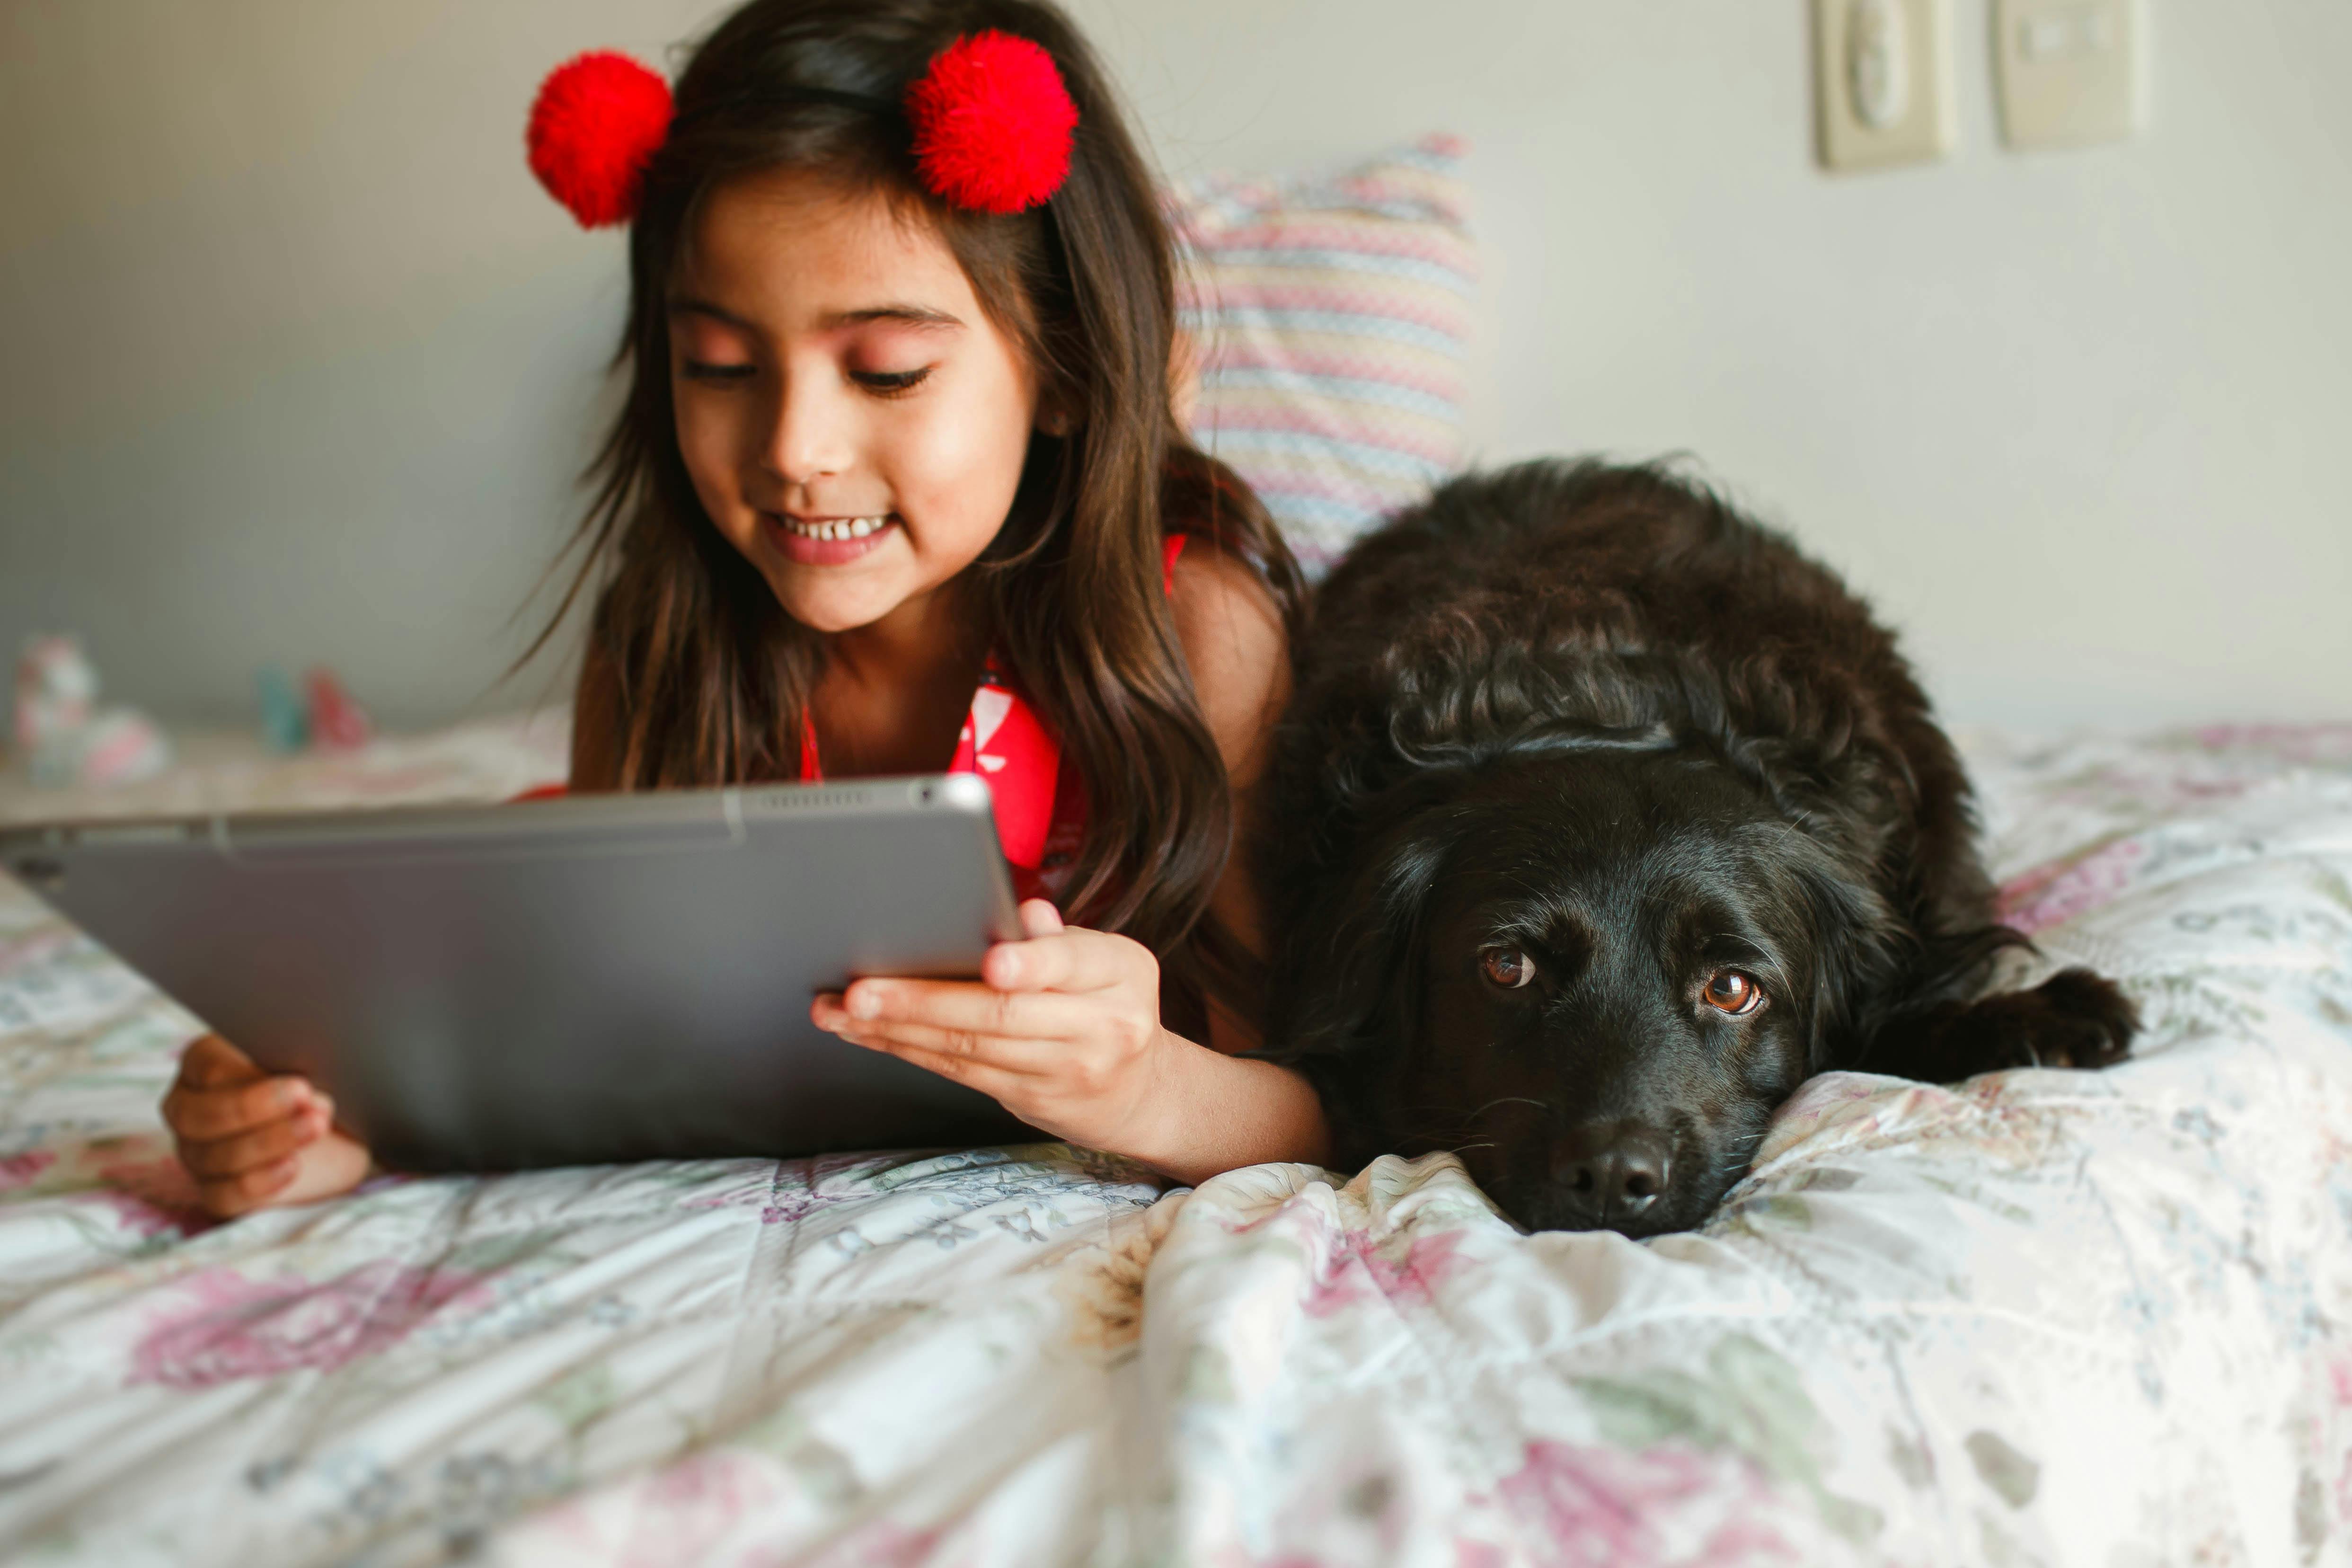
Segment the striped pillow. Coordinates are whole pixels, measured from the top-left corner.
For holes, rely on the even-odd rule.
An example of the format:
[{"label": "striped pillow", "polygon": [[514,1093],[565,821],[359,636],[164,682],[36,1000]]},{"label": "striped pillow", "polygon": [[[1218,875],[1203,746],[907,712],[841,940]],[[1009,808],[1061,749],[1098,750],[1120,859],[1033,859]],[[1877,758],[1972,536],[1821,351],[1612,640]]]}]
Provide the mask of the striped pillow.
[{"label": "striped pillow", "polygon": [[1198,380],[1187,422],[1196,440],[1247,479],[1270,510],[1310,576],[1319,576],[1367,527],[1420,497],[1462,458],[1464,378],[1477,258],[1465,226],[1466,194],[1454,170],[1466,148],[1456,137],[1435,136],[1338,174],[1277,181],[1213,175],[1177,185],[1168,199],[1184,260],[1179,314],[1196,361]]}]

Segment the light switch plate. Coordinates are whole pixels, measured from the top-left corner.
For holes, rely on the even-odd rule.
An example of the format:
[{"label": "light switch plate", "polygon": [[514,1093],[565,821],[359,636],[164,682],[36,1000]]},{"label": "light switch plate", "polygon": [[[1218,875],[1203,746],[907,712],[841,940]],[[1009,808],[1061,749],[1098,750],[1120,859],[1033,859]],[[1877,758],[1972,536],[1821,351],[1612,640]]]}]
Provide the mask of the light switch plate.
[{"label": "light switch plate", "polygon": [[1949,156],[1958,142],[1949,0],[1813,0],[1819,153],[1823,165],[1835,170],[1864,169],[1936,160]]},{"label": "light switch plate", "polygon": [[2138,130],[2145,93],[2146,20],[2141,0],[1996,0],[1993,8],[1995,71],[2004,142],[2014,148],[2068,146],[2129,137]]}]

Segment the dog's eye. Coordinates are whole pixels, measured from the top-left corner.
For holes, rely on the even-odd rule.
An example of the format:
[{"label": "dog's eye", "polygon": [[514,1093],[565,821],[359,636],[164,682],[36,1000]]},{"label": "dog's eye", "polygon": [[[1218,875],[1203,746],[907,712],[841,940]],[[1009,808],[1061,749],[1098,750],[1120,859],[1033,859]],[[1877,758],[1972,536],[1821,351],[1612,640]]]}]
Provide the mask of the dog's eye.
[{"label": "dog's eye", "polygon": [[1480,955],[1482,973],[1490,983],[1505,988],[1525,987],[1535,976],[1535,967],[1523,952],[1514,949],[1497,946],[1485,949]]},{"label": "dog's eye", "polygon": [[1709,1005],[1727,1015],[1740,1016],[1752,1013],[1763,1001],[1764,994],[1761,986],[1749,975],[1738,970],[1721,970],[1711,975],[1703,992],[1703,1000]]}]

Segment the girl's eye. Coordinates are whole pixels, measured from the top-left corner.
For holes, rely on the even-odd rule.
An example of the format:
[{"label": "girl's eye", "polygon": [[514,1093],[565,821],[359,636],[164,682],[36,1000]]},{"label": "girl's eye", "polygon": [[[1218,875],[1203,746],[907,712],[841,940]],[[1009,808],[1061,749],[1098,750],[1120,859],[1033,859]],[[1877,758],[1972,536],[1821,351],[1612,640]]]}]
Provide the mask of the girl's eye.
[{"label": "girl's eye", "polygon": [[929,373],[930,366],[913,370],[891,373],[871,372],[854,372],[851,378],[869,390],[887,395],[908,391],[924,380]]},{"label": "girl's eye", "polygon": [[756,368],[751,364],[701,361],[688,359],[682,361],[682,374],[689,380],[719,383],[736,382],[747,379],[754,374]]},{"label": "girl's eye", "polygon": [[1735,970],[1720,970],[1710,976],[1701,996],[1706,1004],[1729,1016],[1743,1016],[1753,1013],[1764,1001],[1763,988],[1749,974]]},{"label": "girl's eye", "polygon": [[1511,989],[1523,987],[1531,982],[1537,973],[1534,964],[1522,952],[1513,949],[1497,946],[1485,949],[1480,955],[1481,970],[1486,979],[1496,986]]}]

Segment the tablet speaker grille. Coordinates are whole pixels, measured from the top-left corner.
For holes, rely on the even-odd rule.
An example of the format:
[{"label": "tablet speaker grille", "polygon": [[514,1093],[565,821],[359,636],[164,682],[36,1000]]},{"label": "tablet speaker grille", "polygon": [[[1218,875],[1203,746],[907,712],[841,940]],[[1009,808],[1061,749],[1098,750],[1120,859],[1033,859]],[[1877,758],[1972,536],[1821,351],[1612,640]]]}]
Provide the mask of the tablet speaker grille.
[{"label": "tablet speaker grille", "polygon": [[887,797],[871,789],[860,787],[829,787],[822,785],[806,785],[763,792],[757,802],[764,809],[792,810],[849,808],[883,804]]}]

